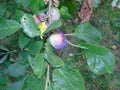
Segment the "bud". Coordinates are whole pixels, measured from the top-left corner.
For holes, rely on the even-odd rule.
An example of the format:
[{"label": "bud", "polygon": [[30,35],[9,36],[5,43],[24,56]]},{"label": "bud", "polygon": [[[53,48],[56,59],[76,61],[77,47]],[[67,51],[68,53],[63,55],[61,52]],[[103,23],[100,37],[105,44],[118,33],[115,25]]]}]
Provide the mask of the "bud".
[{"label": "bud", "polygon": [[48,17],[45,13],[41,13],[39,16],[40,20],[42,21],[46,21],[47,17]]},{"label": "bud", "polygon": [[56,49],[64,49],[67,45],[67,40],[63,33],[59,32],[61,33],[54,34],[49,37],[49,41],[52,46]]},{"label": "bud", "polygon": [[41,23],[40,18],[39,20],[39,16],[38,18],[34,13],[33,17],[35,20],[36,24],[37,24]]}]

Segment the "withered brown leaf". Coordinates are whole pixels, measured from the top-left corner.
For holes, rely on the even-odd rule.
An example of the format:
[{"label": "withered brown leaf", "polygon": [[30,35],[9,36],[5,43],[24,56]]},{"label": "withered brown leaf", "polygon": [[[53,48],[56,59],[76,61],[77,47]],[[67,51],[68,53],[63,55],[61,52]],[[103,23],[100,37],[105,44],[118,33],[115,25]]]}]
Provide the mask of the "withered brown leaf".
[{"label": "withered brown leaf", "polygon": [[82,21],[83,22],[88,22],[90,18],[92,11],[93,4],[93,0],[83,0],[80,8],[78,12],[78,15]]}]

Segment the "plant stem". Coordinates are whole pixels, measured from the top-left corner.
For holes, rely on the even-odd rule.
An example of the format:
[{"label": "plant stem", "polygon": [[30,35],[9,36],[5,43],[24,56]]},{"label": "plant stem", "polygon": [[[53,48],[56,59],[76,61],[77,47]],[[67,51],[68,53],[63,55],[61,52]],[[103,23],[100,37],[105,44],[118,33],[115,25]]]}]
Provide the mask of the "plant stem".
[{"label": "plant stem", "polygon": [[[50,73],[48,72],[50,72],[50,68],[48,62],[47,65],[47,70],[46,83],[45,90],[49,89],[48,88],[48,85],[50,85],[50,76],[49,78]],[[50,25],[52,22],[52,17],[51,13],[52,9],[52,0],[49,0],[49,8],[48,13],[49,15],[48,16]]]},{"label": "plant stem", "polygon": [[74,36],[74,33],[69,33],[71,34],[63,34],[66,36]]},{"label": "plant stem", "polygon": [[49,73],[50,69],[49,68],[49,64],[47,64],[47,70],[46,83],[45,90],[49,89],[48,88],[49,83],[50,85]]},{"label": "plant stem", "polygon": [[88,49],[79,45],[76,45],[67,40],[68,44],[74,47],[85,49]]},{"label": "plant stem", "polygon": [[51,24],[52,22],[52,18],[51,14],[52,8],[52,0],[49,0],[49,12],[48,10],[49,14],[49,17],[48,15],[49,19],[49,23]]}]

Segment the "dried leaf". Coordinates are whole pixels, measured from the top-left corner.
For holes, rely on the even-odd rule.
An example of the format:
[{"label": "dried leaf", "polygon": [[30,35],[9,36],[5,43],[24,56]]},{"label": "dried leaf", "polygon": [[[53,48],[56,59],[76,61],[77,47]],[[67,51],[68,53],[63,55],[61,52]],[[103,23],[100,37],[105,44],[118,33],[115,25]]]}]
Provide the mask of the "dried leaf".
[{"label": "dried leaf", "polygon": [[88,22],[90,18],[92,11],[93,4],[93,0],[83,0],[81,6],[79,10],[78,15],[82,21],[83,22]]}]

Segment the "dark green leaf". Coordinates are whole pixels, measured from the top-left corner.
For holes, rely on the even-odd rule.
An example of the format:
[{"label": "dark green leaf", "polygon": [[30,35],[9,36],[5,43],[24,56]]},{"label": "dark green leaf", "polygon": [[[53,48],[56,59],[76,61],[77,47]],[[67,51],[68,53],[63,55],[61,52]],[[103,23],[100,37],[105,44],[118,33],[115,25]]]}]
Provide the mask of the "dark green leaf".
[{"label": "dark green leaf", "polygon": [[24,75],[26,71],[27,67],[27,65],[23,65],[19,63],[16,63],[12,64],[9,66],[7,71],[10,76],[17,77]]},{"label": "dark green leaf", "polygon": [[10,51],[6,48],[5,48],[1,43],[0,45],[0,49],[6,51]]},{"label": "dark green leaf", "polygon": [[114,69],[115,61],[114,56],[109,49],[99,46],[95,45],[87,44],[81,44],[79,45],[86,48],[85,51],[86,58],[89,68],[90,66],[91,71],[92,71],[97,74],[108,73],[112,73]]},{"label": "dark green leaf", "polygon": [[19,38],[19,45],[22,50],[27,44],[28,44],[31,39],[25,35],[25,34],[21,32]]},{"label": "dark green leaf", "polygon": [[18,9],[14,11],[16,12],[12,15],[12,19],[16,20],[14,21],[20,22],[21,19],[24,14],[25,14],[22,10]]},{"label": "dark green leaf", "polygon": [[61,26],[62,24],[61,20],[57,20],[53,22],[47,29],[43,34],[47,33],[48,32]]},{"label": "dark green leaf", "polygon": [[35,57],[36,58],[34,58],[30,56],[29,55],[29,59],[28,59],[31,67],[32,67],[33,70],[36,76],[38,76],[38,78],[42,78],[41,77],[45,72],[46,62],[45,64],[44,58],[44,54],[42,54],[38,53]]},{"label": "dark green leaf", "polygon": [[26,49],[31,55],[35,55],[40,52],[41,48],[42,50],[43,42],[41,41],[35,41],[37,42],[33,42],[29,43],[26,47]]},{"label": "dark green leaf", "polygon": [[[0,85],[4,86],[8,84],[8,80],[5,76],[5,75],[0,73]],[[0,89],[1,89],[1,88],[0,87]]]},{"label": "dark green leaf", "polygon": [[35,22],[34,17],[33,19],[32,15],[28,14],[27,14],[23,15],[23,16],[21,20],[21,24],[23,25],[23,32],[28,36],[32,38],[40,35],[40,30],[38,28],[36,23]]},{"label": "dark green leaf", "polygon": [[1,4],[0,5],[0,16],[3,16],[6,10],[6,9],[5,5]]},{"label": "dark green leaf", "polygon": [[25,8],[27,8],[29,6],[30,2],[30,0],[14,0],[17,4],[21,5]]},{"label": "dark green leaf", "polygon": [[30,0],[30,8],[33,13],[34,13],[40,10],[44,9],[44,0]]},{"label": "dark green leaf", "polygon": [[48,61],[53,67],[60,67],[64,65],[64,63],[62,59],[56,55],[51,51],[49,50],[51,49],[47,49],[46,52],[45,57]]},{"label": "dark green leaf", "polygon": [[24,88],[26,88],[23,90],[34,90],[32,89],[37,90],[45,90],[45,78],[44,77],[40,79],[36,77],[36,76],[32,74],[27,80],[26,79],[24,86],[25,84]]},{"label": "dark green leaf", "polygon": [[101,35],[100,32],[89,23],[81,23],[76,29],[74,34],[76,34],[74,35],[80,39],[82,39],[89,43],[93,44],[97,44],[100,40],[101,39]]},{"label": "dark green leaf", "polygon": [[23,81],[18,81],[20,82],[16,82],[11,84],[10,85],[7,89],[8,90],[22,90],[24,83]]},{"label": "dark green leaf", "polygon": [[74,0],[60,0],[60,7],[65,6],[68,8],[68,12],[72,15],[75,14],[77,7],[77,5]]},{"label": "dark green leaf", "polygon": [[69,19],[73,17],[69,14],[68,9],[67,7],[63,6],[62,6],[60,10],[60,12],[62,16],[64,19]]},{"label": "dark green leaf", "polygon": [[8,54],[7,54],[0,59],[0,64],[2,64],[6,59],[7,61]]},{"label": "dark green leaf", "polygon": [[0,39],[6,38],[5,37],[10,35],[14,33],[20,29],[21,27],[21,25],[15,21],[13,20],[7,20],[1,17],[0,18]]},{"label": "dark green leaf", "polygon": [[55,69],[53,72],[53,85],[52,86],[53,90],[85,90],[84,83],[83,79],[80,73],[76,70],[70,68],[66,66],[64,66],[59,69]]}]

